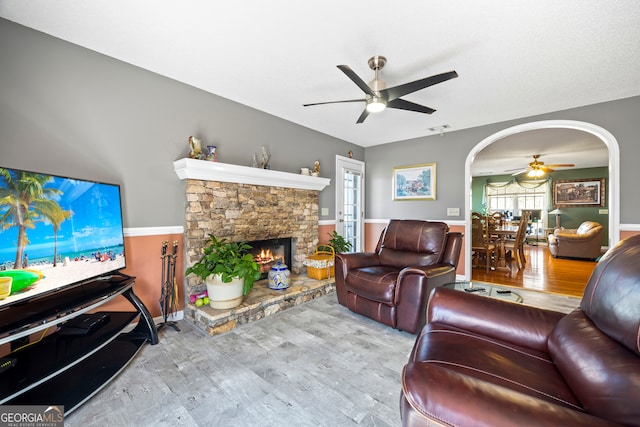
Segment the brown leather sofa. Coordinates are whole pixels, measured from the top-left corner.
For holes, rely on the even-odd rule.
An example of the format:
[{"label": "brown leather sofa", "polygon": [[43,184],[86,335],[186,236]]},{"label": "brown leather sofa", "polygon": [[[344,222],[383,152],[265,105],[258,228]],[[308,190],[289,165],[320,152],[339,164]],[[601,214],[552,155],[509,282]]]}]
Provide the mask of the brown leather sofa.
[{"label": "brown leather sofa", "polygon": [[576,229],[556,229],[553,234],[548,236],[549,250],[554,257],[567,257],[578,258],[597,259],[601,254],[602,235],[604,230],[601,224],[591,221],[585,221]]},{"label": "brown leather sofa", "polygon": [[354,312],[364,315],[389,326],[412,333],[417,333],[424,324],[426,304],[430,291],[437,286],[455,281],[455,272],[462,244],[462,233],[450,233],[446,223],[415,220],[391,220],[379,238],[375,252],[367,253],[337,254],[335,261],[335,277],[338,302]]},{"label": "brown leather sofa", "polygon": [[571,426],[640,426],[640,261],[640,234],[621,242],[605,254],[596,267],[586,287],[579,308],[567,314],[442,288],[435,289],[429,301],[427,323],[417,338],[408,363],[403,369],[400,405],[402,424],[406,426]]}]

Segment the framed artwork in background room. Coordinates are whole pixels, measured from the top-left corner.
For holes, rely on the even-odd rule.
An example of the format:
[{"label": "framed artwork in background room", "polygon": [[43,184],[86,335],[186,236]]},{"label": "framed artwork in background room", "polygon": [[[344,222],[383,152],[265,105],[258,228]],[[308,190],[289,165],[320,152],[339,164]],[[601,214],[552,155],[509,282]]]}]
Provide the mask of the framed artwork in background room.
[{"label": "framed artwork in background room", "polygon": [[587,179],[559,180],[553,182],[553,204],[555,208],[570,207],[605,207],[605,178],[598,178],[596,179]]}]

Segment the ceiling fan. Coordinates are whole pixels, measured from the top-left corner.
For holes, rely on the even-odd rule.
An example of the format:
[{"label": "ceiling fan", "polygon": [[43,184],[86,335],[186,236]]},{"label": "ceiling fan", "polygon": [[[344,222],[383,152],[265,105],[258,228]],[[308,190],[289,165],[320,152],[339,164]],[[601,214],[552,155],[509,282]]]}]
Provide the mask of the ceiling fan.
[{"label": "ceiling fan", "polygon": [[574,164],[553,164],[545,165],[543,161],[538,160],[541,155],[540,154],[536,154],[532,156],[534,160],[528,164],[528,167],[523,169],[516,169],[505,171],[507,172],[516,171],[511,175],[514,176],[519,175],[526,172],[528,177],[534,178],[538,178],[542,177],[546,173],[552,172],[556,169],[553,168],[565,168],[574,167]]},{"label": "ceiling fan", "polygon": [[323,102],[316,103],[304,104],[305,107],[319,105],[338,103],[359,102],[365,102],[366,106],[356,123],[363,123],[370,113],[378,112],[388,108],[392,108],[418,112],[427,114],[431,114],[437,110],[399,98],[405,95],[412,93],[436,84],[458,77],[457,71],[450,71],[386,89],[386,83],[379,78],[379,71],[383,68],[387,61],[384,56],[377,55],[369,59],[368,64],[371,69],[375,72],[375,76],[373,80],[367,84],[347,65],[338,65],[337,67],[353,81],[365,94],[365,98],[348,100]]}]

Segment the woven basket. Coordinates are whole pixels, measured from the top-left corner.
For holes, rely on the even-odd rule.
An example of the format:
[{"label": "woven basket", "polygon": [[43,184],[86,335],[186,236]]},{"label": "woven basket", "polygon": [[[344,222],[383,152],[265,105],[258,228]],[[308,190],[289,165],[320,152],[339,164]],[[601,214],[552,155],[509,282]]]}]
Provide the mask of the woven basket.
[{"label": "woven basket", "polygon": [[306,258],[303,263],[307,268],[307,273],[308,277],[318,280],[326,279],[334,276],[335,274],[334,262],[335,254],[333,247],[329,246],[318,246],[315,251],[314,254]]}]

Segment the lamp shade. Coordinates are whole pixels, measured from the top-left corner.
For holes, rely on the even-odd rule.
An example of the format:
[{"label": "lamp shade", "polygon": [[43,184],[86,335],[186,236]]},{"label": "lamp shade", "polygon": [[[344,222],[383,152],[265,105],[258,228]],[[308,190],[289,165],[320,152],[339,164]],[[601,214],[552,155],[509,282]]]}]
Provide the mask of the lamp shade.
[{"label": "lamp shade", "polygon": [[549,212],[550,215],[560,215],[565,214],[565,212],[557,208]]}]

